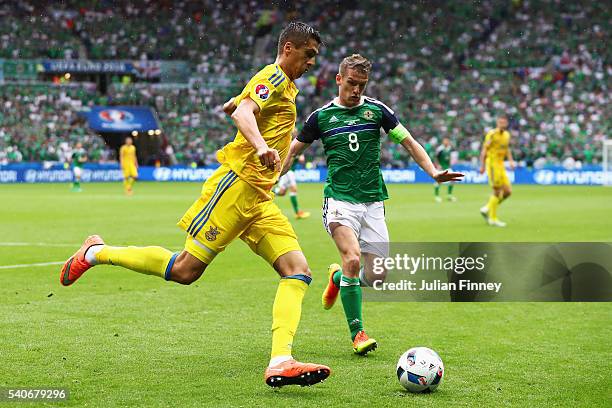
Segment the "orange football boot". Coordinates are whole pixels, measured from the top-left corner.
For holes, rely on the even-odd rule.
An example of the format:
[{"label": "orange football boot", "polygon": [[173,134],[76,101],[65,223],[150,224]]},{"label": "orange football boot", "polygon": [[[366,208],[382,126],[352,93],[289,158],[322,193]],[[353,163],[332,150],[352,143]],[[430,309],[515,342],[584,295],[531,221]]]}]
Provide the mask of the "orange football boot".
[{"label": "orange football boot", "polygon": [[323,381],[331,374],[331,369],[324,365],[308,363],[302,363],[292,359],[283,362],[273,367],[268,367],[265,371],[265,380],[266,384],[272,387],[281,387],[287,385],[291,385],[310,386]]},{"label": "orange football boot", "polygon": [[341,268],[340,264],[332,263],[328,268],[328,273],[329,279],[328,284],[323,293],[322,298],[322,303],[323,307],[327,310],[331,308],[335,303],[338,297],[339,292],[340,288],[336,286],[333,280],[333,277],[336,271],[340,270]]},{"label": "orange football boot", "polygon": [[365,355],[369,352],[375,350],[377,347],[377,343],[375,339],[370,338],[363,330],[358,332],[353,342],[353,350],[355,354],[361,355]]},{"label": "orange football boot", "polygon": [[102,238],[96,235],[93,235],[88,237],[78,251],[66,261],[61,270],[60,281],[63,286],[68,286],[72,284],[86,272],[90,268],[93,266],[85,260],[85,253],[91,246],[104,244]]},{"label": "orange football boot", "polygon": [[295,215],[295,218],[298,219],[305,219],[309,217],[310,217],[311,213],[306,211],[299,210]]}]

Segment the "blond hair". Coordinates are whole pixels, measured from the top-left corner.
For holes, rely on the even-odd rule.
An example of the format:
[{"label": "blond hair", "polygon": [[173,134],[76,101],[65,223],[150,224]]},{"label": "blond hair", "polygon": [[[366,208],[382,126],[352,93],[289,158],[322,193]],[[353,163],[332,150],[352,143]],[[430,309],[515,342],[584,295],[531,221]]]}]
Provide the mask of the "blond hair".
[{"label": "blond hair", "polygon": [[342,61],[339,66],[339,73],[342,75],[346,74],[348,69],[355,69],[364,74],[369,75],[372,67],[372,63],[368,59],[364,57],[359,54],[352,54],[351,56],[345,57]]}]

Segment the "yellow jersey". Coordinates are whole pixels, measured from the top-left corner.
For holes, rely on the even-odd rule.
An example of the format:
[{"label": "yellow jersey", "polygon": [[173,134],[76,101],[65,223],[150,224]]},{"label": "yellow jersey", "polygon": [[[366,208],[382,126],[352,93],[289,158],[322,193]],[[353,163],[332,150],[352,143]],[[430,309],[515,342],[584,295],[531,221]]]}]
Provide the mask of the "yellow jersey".
[{"label": "yellow jersey", "polygon": [[133,165],[135,166],[137,161],[136,154],[136,149],[134,145],[122,145],[119,152],[120,156],[120,162],[122,167]]},{"label": "yellow jersey", "polygon": [[[292,138],[292,131],[295,125],[297,112],[295,101],[299,90],[276,63],[265,67],[254,76],[234,100],[237,107],[247,96],[259,106],[260,110],[256,116],[257,126],[263,138],[269,147],[278,151],[282,164],[287,156]],[[226,164],[242,179],[255,188],[262,192],[271,199],[270,191],[280,175],[277,171],[270,170],[261,164],[255,150],[239,130],[234,140],[217,152],[217,158],[220,163]]]},{"label": "yellow jersey", "polygon": [[509,146],[510,140],[510,133],[506,130],[502,131],[496,128],[487,133],[485,137],[485,143],[490,142],[486,154],[486,160],[490,163],[496,163],[503,162],[506,157],[508,153]]}]

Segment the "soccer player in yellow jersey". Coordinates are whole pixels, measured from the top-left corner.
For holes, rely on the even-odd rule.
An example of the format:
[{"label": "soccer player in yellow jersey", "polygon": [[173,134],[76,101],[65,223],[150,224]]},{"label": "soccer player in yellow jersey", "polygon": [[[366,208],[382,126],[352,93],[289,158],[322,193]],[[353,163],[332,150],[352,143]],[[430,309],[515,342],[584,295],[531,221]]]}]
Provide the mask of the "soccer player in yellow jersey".
[{"label": "soccer player in yellow jersey", "polygon": [[497,127],[486,134],[480,156],[481,167],[480,170],[481,175],[486,169],[490,186],[492,187],[493,193],[489,199],[488,203],[479,210],[489,225],[499,227],[505,227],[506,223],[499,220],[497,216],[497,210],[499,205],[511,195],[511,185],[504,166],[504,161],[507,157],[511,169],[513,170],[515,166],[510,147],[510,134],[507,129],[508,125],[508,120],[506,116],[499,116],[497,119]]},{"label": "soccer player in yellow jersey", "polygon": [[216,154],[221,165],[204,184],[201,194],[177,224],[188,233],[184,250],[180,253],[173,253],[159,246],[141,247],[114,247],[105,245],[101,238],[95,235],[88,238],[80,249],[63,266],[60,278],[62,285],[70,285],[93,265],[108,264],[120,266],[146,274],[154,275],[183,284],[189,284],[197,280],[212,261],[231,242],[238,238],[246,242],[254,252],[266,260],[281,276],[273,306],[271,359],[264,376],[266,383],[273,387],[294,384],[304,386],[321,382],[329,376],[331,370],[325,365],[300,363],[293,359],[291,350],[294,336],[300,320],[303,297],[311,280],[311,274],[291,224],[272,200],[271,190],[280,175],[281,161],[287,156],[296,119],[295,99],[298,91],[293,81],[314,65],[321,41],[319,33],[305,23],[291,23],[280,33],[277,58],[274,64],[267,65],[251,79],[240,94],[224,105],[224,110],[230,114],[238,129],[235,139]]},{"label": "soccer player in yellow jersey", "polygon": [[120,163],[124,179],[124,188],[127,195],[132,195],[132,188],[134,183],[138,176],[138,165],[136,153],[136,148],[133,144],[133,138],[128,136],[125,140],[125,144],[121,146],[119,153],[120,159]]}]

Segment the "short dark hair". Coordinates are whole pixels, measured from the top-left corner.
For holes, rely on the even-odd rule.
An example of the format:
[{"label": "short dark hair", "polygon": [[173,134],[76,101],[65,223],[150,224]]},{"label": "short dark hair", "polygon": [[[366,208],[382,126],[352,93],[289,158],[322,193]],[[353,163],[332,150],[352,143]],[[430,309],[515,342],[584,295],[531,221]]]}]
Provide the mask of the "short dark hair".
[{"label": "short dark hair", "polygon": [[359,54],[352,54],[351,56],[345,57],[342,61],[339,66],[339,74],[344,75],[348,69],[354,69],[364,74],[369,75],[372,67],[372,63],[366,58]]},{"label": "short dark hair", "polygon": [[291,42],[298,48],[299,48],[307,44],[309,39],[314,39],[318,44],[322,44],[320,33],[315,29],[309,25],[302,22],[291,22],[284,28],[279,37],[278,46],[278,54],[281,54],[284,46],[287,42]]}]

